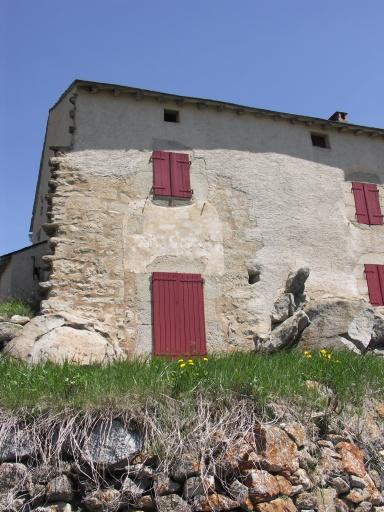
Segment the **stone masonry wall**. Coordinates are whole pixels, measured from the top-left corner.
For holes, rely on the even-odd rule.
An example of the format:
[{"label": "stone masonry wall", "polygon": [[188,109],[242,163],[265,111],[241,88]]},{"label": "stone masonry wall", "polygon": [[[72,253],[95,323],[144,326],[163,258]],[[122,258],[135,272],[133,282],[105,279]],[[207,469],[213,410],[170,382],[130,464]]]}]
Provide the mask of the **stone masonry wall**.
[{"label": "stone masonry wall", "polygon": [[[49,293],[42,306],[43,313],[74,311],[101,324],[130,356],[152,353],[150,279],[153,271],[197,272],[203,274],[208,351],[243,349],[253,349],[255,335],[262,335],[270,329],[270,312],[284,285],[289,272],[305,265],[312,269],[306,288],[309,297],[338,296],[352,298],[368,296],[362,266],[368,262],[384,263],[383,226],[366,227],[356,223],[352,215],[353,198],[342,169],[286,155],[224,150],[190,150],[193,199],[189,205],[171,207],[154,202],[151,195],[152,179],[151,151],[91,150],[77,151],[52,159],[53,178],[48,199],[51,204],[50,222],[46,227],[55,253],[49,259],[53,269],[50,282],[44,285]],[[257,276],[253,285],[248,282],[249,273]],[[380,186],[381,201],[384,207],[384,189]]]}]

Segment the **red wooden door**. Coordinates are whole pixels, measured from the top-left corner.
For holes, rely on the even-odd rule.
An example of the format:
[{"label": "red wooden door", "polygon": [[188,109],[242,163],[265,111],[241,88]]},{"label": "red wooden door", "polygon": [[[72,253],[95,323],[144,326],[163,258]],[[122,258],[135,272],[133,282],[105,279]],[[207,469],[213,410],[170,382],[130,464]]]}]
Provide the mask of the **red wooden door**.
[{"label": "red wooden door", "polygon": [[200,274],[170,273],[161,273],[155,272],[152,278],[152,298],[153,320],[154,354],[172,356],[201,356],[206,355],[206,343],[203,286],[203,282]]}]

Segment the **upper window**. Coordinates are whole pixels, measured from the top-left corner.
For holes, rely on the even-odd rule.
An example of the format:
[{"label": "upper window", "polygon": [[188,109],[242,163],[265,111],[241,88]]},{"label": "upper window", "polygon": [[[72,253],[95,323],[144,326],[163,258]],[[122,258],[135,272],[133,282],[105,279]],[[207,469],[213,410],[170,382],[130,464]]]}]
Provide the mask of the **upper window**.
[{"label": "upper window", "polygon": [[178,123],[179,121],[179,111],[176,110],[164,109],[164,120],[165,122]]},{"label": "upper window", "polygon": [[330,148],[328,136],[324,134],[315,133],[311,133],[311,137],[312,145],[316,147],[325,148]]},{"label": "upper window", "polygon": [[381,210],[379,198],[379,191],[376,184],[353,182],[352,185],[352,190],[354,194],[357,221],[362,224],[375,225],[383,224],[383,216]]},{"label": "upper window", "polygon": [[384,305],[384,265],[366,264],[365,267],[365,273],[367,281],[370,303],[375,306],[380,306]]},{"label": "upper window", "polygon": [[158,151],[154,151],[152,155],[153,169],[153,191],[155,196],[164,196],[185,199],[190,199],[192,196],[192,190],[190,184],[190,162],[188,154]]}]

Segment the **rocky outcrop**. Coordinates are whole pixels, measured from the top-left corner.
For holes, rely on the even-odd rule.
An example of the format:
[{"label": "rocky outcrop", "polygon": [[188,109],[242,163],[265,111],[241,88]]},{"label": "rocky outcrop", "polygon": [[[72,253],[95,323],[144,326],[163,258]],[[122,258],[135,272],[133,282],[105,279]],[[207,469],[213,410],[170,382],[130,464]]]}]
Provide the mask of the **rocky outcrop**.
[{"label": "rocky outcrop", "polygon": [[[204,439],[199,449],[178,454],[170,464],[160,456],[149,455],[150,451],[141,435],[118,418],[104,424],[100,419],[84,438],[74,439],[72,444],[78,444],[80,458],[65,447],[66,461],[59,461],[55,457],[25,456],[23,463],[17,462],[18,454],[8,454],[9,460],[0,463],[0,511],[32,510],[36,512],[68,512],[85,510],[89,512],[141,511],[152,512],[206,512],[243,511],[290,512],[303,511],[326,512],[335,511],[382,512],[384,505],[384,485],[383,460],[384,435],[380,438],[372,452],[373,445],[358,445],[349,433],[349,427],[338,432],[320,434],[314,423],[304,426],[297,421],[274,422],[270,424],[256,423],[251,431],[239,432],[229,441],[219,436],[216,430],[212,437],[214,449],[198,452],[210,446],[210,440]],[[36,437],[31,441],[44,448],[44,440]],[[372,459],[379,470],[373,469]]]},{"label": "rocky outcrop", "polygon": [[354,300],[339,298],[326,298],[308,302],[303,308],[310,320],[311,324],[302,335],[299,346],[308,349],[317,349],[321,348],[334,349],[348,349],[360,354],[370,350],[376,350],[384,347],[384,316],[372,307],[364,300]]},{"label": "rocky outcrop", "polygon": [[9,355],[33,363],[44,361],[50,361],[61,364],[67,361],[78,364],[107,363],[122,357],[122,351],[114,344],[110,340],[107,334],[102,331],[97,324],[83,318],[63,312],[53,315],[36,316],[22,327],[18,325],[19,331],[5,347],[4,352]]}]

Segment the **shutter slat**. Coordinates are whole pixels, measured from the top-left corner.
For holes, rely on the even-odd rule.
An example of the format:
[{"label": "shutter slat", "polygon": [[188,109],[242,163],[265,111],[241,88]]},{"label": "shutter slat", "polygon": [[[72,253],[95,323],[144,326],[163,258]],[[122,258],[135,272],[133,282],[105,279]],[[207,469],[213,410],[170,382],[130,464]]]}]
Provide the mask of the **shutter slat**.
[{"label": "shutter slat", "polygon": [[152,276],[152,298],[154,349],[155,355],[179,356],[206,355],[206,343],[204,309],[203,282],[199,274],[156,273]]},{"label": "shutter slat", "polygon": [[161,151],[155,151],[152,153],[153,171],[153,192],[155,196],[171,196],[171,187],[170,164],[170,153]]},{"label": "shutter slat", "polygon": [[378,188],[376,184],[372,184],[364,183],[364,190],[367,207],[369,222],[372,225],[376,225],[383,224],[383,216],[381,210],[379,198],[379,192]]},{"label": "shutter slat", "polygon": [[378,265],[377,268],[378,268],[379,282],[381,290],[381,296],[382,298],[381,305],[384,305],[384,265]]},{"label": "shutter slat", "polygon": [[352,185],[352,190],[354,194],[356,213],[356,217],[358,222],[364,224],[369,224],[369,219],[363,183],[353,182]]},{"label": "shutter slat", "polygon": [[190,163],[188,154],[176,153],[170,153],[171,184],[172,194],[173,197],[182,198],[188,198],[188,199],[192,197],[192,192],[190,182]]},{"label": "shutter slat", "polygon": [[365,272],[367,281],[369,298],[372,305],[379,306],[384,304],[382,292],[380,284],[379,271],[378,265],[370,264],[365,264]]}]

